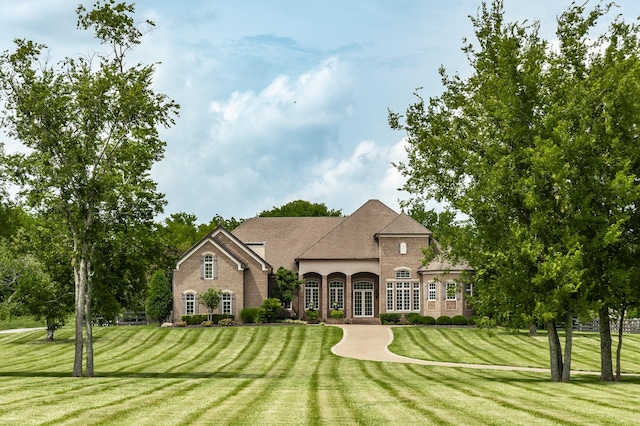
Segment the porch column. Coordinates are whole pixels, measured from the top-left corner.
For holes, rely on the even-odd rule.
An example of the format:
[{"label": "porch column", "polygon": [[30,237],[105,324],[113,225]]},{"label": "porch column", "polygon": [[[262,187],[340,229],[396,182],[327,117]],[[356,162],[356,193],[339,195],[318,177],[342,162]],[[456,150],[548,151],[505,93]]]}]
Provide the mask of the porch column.
[{"label": "porch column", "polygon": [[306,307],[304,307],[304,296],[305,292],[304,287],[304,279],[303,275],[299,274],[298,277],[299,280],[303,281],[303,284],[298,292],[297,297],[297,301],[296,305],[297,307],[296,312],[298,320],[299,319],[304,319],[304,315]]},{"label": "porch column", "polygon": [[346,275],[345,291],[344,312],[345,318],[352,318],[353,316],[352,293],[353,295],[352,286],[352,275]]},{"label": "porch column", "polygon": [[321,285],[319,297],[319,302],[320,306],[318,307],[321,319],[325,319],[329,316],[328,313],[328,307],[329,303],[328,300],[329,296],[328,291],[328,275],[322,275]]}]

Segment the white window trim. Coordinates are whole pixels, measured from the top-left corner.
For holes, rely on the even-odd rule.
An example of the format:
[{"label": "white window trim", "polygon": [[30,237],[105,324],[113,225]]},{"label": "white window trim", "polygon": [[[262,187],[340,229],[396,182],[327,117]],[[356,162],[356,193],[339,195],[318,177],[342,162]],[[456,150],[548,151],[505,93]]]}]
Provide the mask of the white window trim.
[{"label": "white window trim", "polygon": [[[387,280],[386,285],[386,292],[387,296],[386,311],[389,312],[419,312],[421,303],[421,287],[418,281],[400,280]],[[416,302],[413,297],[418,297]],[[414,309],[417,303],[418,308]],[[415,290],[417,290],[417,296],[415,291]]]},{"label": "white window trim", "polygon": [[344,310],[344,300],[345,302],[344,291],[345,286],[344,282],[336,280],[329,282],[329,298],[330,308],[334,310],[334,301],[337,305],[337,309]]},{"label": "white window trim", "polygon": [[[446,282],[445,285],[446,300],[451,301],[453,301],[457,300],[458,288],[457,284],[454,282]],[[448,288],[452,287],[453,285],[454,291],[452,296]]]},{"label": "white window trim", "polygon": [[[220,310],[221,314],[225,314],[232,315],[234,314],[233,303],[234,297],[232,292],[228,291],[223,291],[222,296],[220,303]],[[224,312],[226,311],[226,306],[228,306],[228,312]]]},{"label": "white window trim", "polygon": [[319,301],[319,281],[307,281],[304,286],[305,296],[305,303],[304,310],[310,309],[320,310]]},{"label": "white window trim", "polygon": [[[218,259],[217,255],[213,253],[207,252],[202,255],[202,278],[206,280],[218,280]],[[207,266],[210,265],[210,274],[208,274]]]},{"label": "white window trim", "polygon": [[[199,306],[198,298],[198,293],[192,290],[188,290],[183,292],[182,296],[183,302],[184,314],[187,315],[198,314],[199,312],[198,306]],[[188,307],[190,303],[193,303],[193,312],[189,313],[189,309]],[[189,297],[192,296],[192,298]]]},{"label": "white window trim", "polygon": [[438,286],[436,281],[428,283],[427,292],[427,296],[429,301],[434,301],[438,300]]}]

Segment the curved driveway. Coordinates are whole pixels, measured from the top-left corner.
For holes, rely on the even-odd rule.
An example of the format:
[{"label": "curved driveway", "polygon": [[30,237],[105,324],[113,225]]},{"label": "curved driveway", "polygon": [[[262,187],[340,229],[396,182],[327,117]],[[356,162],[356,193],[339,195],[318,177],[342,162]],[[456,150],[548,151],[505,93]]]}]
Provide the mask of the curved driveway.
[{"label": "curved driveway", "polygon": [[388,362],[408,363],[435,366],[481,369],[499,370],[522,371],[544,373],[549,373],[549,369],[541,368],[492,365],[429,361],[400,356],[389,351],[388,346],[393,340],[392,326],[386,325],[335,325],[343,330],[343,336],[340,342],[332,348],[332,352],[339,356],[364,360]]}]

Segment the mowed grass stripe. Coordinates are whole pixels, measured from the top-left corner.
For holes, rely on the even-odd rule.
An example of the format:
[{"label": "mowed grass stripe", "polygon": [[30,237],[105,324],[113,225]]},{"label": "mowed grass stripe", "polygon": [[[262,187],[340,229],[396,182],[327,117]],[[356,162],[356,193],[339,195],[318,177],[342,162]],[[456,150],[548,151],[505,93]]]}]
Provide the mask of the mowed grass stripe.
[{"label": "mowed grass stripe", "polygon": [[[461,393],[467,394],[466,402],[462,402],[459,408],[469,411],[468,406],[480,407],[488,405],[492,407],[491,411],[484,412],[474,419],[493,424],[499,419],[509,419],[509,424],[581,424],[570,421],[574,416],[565,416],[548,410],[548,406],[540,402],[545,400],[541,393],[528,394],[511,383],[521,380],[540,380],[540,376],[534,373],[506,372],[509,379],[492,383],[482,371],[470,370],[448,369],[433,367],[433,374],[429,376],[432,383],[438,384],[444,396],[453,389]],[[465,378],[461,380],[466,374],[486,380],[470,380]],[[495,419],[489,416],[494,413],[499,413],[499,417]],[[505,376],[504,372],[495,372],[495,376]],[[477,416],[478,412],[470,413],[470,416]],[[472,397],[480,401],[472,401]],[[409,369],[416,370],[413,366]]]},{"label": "mowed grass stripe", "polygon": [[402,407],[401,411],[406,412],[406,407],[418,413],[417,420],[421,418],[430,423],[441,425],[456,425],[464,423],[465,418],[456,415],[456,410],[457,406],[448,392],[446,398],[437,400],[430,404],[424,404],[424,399],[420,397],[422,394],[423,383],[415,387],[415,377],[407,364],[375,363],[376,372],[380,377],[375,380],[386,390],[390,397],[393,397]]},{"label": "mowed grass stripe", "polygon": [[[554,424],[558,423],[577,426],[583,425],[584,421],[573,420],[580,417],[580,412],[575,410],[570,401],[566,403],[560,403],[566,398],[566,393],[556,392],[553,386],[542,386],[546,385],[563,385],[557,383],[553,384],[547,381],[542,384],[538,381],[539,377],[533,373],[527,373],[513,372],[517,375],[524,376],[519,379],[498,380],[500,386],[492,387],[486,387],[488,397],[502,406],[530,414],[535,418]],[[487,377],[475,371],[470,371],[469,375],[476,378]],[[528,389],[526,384],[531,383],[531,379],[539,385],[533,389]],[[540,403],[545,400],[548,403]]]},{"label": "mowed grass stripe", "polygon": [[[17,345],[22,353],[18,354],[6,355],[11,357],[4,359],[0,368],[0,372],[9,375],[9,373],[18,373],[37,369],[42,372],[52,373],[59,369],[57,368],[68,360],[73,363],[73,342],[71,341],[46,343],[40,340],[30,343],[15,343],[11,345]],[[3,349],[8,346],[2,345]]]},{"label": "mowed grass stripe", "polygon": [[[211,395],[199,395],[197,391],[192,395],[194,412],[178,424],[191,425],[201,423],[205,424],[214,418],[220,424],[224,424],[223,419],[238,408],[251,403],[251,399],[245,397],[242,392],[264,375],[264,368],[271,363],[264,361],[272,355],[265,348],[273,329],[272,327],[248,327],[240,330],[241,335],[245,338],[240,350],[235,350],[235,355],[231,356],[225,351],[217,356],[214,361],[226,361],[221,365],[216,367],[211,376],[216,378],[216,393]],[[258,367],[258,371],[251,371],[254,365]],[[239,329],[229,329],[229,334]],[[247,338],[248,335],[252,337],[255,333],[255,338]]]},{"label": "mowed grass stripe", "polygon": [[350,413],[350,418],[354,420],[353,424],[362,425],[377,425],[382,424],[381,417],[373,408],[374,406],[378,411],[382,405],[376,405],[376,399],[380,396],[371,391],[370,385],[364,379],[360,377],[361,364],[368,362],[343,358],[339,358],[338,365],[338,374],[332,376],[336,379],[338,388],[341,392],[341,399],[346,408]]},{"label": "mowed grass stripe", "polygon": [[[417,389],[418,394],[423,396],[423,401],[428,401],[429,405],[442,405],[443,402],[459,415],[464,417],[463,425],[473,420],[473,424],[496,424],[496,418],[491,414],[499,412],[505,414],[505,407],[492,400],[486,398],[487,389],[480,389],[476,386],[469,386],[469,382],[464,381],[465,376],[463,372],[456,369],[445,369],[437,367],[426,367],[414,365],[407,365],[407,370],[411,375]],[[523,418],[519,418],[519,413],[514,412],[514,416],[507,412],[511,424],[523,423],[531,417],[527,415]],[[454,373],[450,375],[446,373]]]},{"label": "mowed grass stripe", "polygon": [[[192,407],[197,405],[193,401],[201,401],[203,393],[202,389],[206,379],[186,380],[191,374],[195,377],[213,377],[217,371],[204,372],[203,366],[209,363],[208,359],[196,356],[201,350],[191,354],[187,363],[181,363],[180,372],[176,375],[182,379],[170,380],[162,380],[144,379],[156,384],[146,391],[126,399],[126,405],[115,400],[97,409],[98,412],[104,409],[105,413],[103,419],[107,424],[114,423],[133,418],[136,424],[152,424],[163,423],[169,418],[180,420],[183,416],[164,410],[162,416],[153,416],[155,410],[150,410],[146,408],[162,406],[168,399],[174,402],[178,399],[183,400],[183,404]],[[220,329],[183,329],[176,344],[186,344],[190,346],[181,347],[185,353],[184,348],[197,348],[201,346],[207,346],[210,340],[201,338],[204,332],[208,337],[223,334],[230,340],[232,333],[225,333]],[[163,377],[163,373],[148,372],[136,370],[136,374],[146,377]],[[246,343],[252,341],[250,332],[245,339],[237,339]],[[244,388],[251,380],[243,380],[239,385]],[[193,424],[194,416],[189,416],[188,423]],[[234,360],[219,366],[223,368]],[[263,342],[258,340],[258,350]],[[241,349],[247,347],[241,345]],[[237,393],[238,389],[232,390]],[[225,395],[230,396],[233,392]]]},{"label": "mowed grass stripe", "polygon": [[341,340],[343,331],[335,327],[326,327],[327,331],[323,336],[321,358],[316,372],[317,380],[317,400],[315,404],[319,412],[317,417],[308,420],[310,425],[360,424],[358,415],[358,411],[354,410],[354,404],[350,401],[349,390],[342,382],[341,377],[348,377],[349,367],[354,372],[358,362],[334,355],[329,349]]},{"label": "mowed grass stripe", "polygon": [[[165,342],[169,334],[162,329],[148,329],[139,328],[135,334],[127,336],[127,340],[121,340],[121,350],[117,352],[110,350],[99,350],[95,351],[95,363],[99,368],[100,374],[104,374],[122,371],[130,372],[141,371],[147,366],[151,364],[156,364],[169,354],[180,351],[180,346],[188,336],[184,333],[177,342]],[[177,334],[173,334],[172,338],[177,337]]]},{"label": "mowed grass stripe", "polygon": [[[306,418],[308,414],[306,405],[299,402],[307,400],[307,383],[300,387],[300,381],[306,381],[305,377],[301,375],[303,371],[298,367],[301,363],[300,355],[303,347],[313,347],[313,341],[308,334],[310,328],[293,326],[289,326],[273,330],[278,333],[282,336],[273,340],[281,343],[274,348],[271,341],[265,349],[274,353],[266,370],[267,376],[255,382],[261,386],[254,386],[243,396],[253,402],[236,409],[232,416],[228,418],[228,424],[258,424],[266,419],[271,419],[283,417],[294,419]],[[306,361],[315,364],[315,360],[308,357]],[[290,393],[291,388],[296,388],[297,392]],[[297,340],[297,344],[292,344],[293,339]],[[288,404],[289,400],[296,404]]]},{"label": "mowed grass stripe", "polygon": [[[489,333],[484,330],[465,328],[450,328],[410,327],[393,327],[394,340],[390,347],[391,351],[405,356],[436,361],[481,363],[548,368],[548,344],[546,334],[542,331],[536,336],[530,336],[526,333],[513,333],[500,331]],[[572,370],[598,371],[600,366],[599,339],[596,333],[575,333],[574,341]],[[640,370],[640,335],[626,335],[623,345],[623,356],[622,360],[623,370],[629,372]]]}]

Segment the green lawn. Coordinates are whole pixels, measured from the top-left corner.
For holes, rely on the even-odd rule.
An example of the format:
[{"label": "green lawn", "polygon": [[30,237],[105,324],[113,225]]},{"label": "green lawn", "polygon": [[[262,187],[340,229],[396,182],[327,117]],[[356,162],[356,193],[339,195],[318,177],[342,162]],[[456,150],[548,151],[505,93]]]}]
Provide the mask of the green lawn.
[{"label": "green lawn", "polygon": [[[536,336],[530,336],[527,332],[513,333],[505,331],[493,331],[490,335],[487,330],[471,328],[409,327],[394,328],[394,341],[390,347],[390,351],[409,357],[437,361],[549,368],[549,352],[546,332],[542,331]],[[599,346],[600,342],[598,333],[573,333],[572,370],[600,371]],[[623,339],[621,371],[631,373],[640,373],[640,335],[625,334]],[[617,335],[613,336],[614,346],[617,342]],[[561,332],[561,340],[564,345],[564,334]],[[613,356],[615,357],[615,345]]]},{"label": "green lawn", "polygon": [[[576,376],[571,384],[550,383],[547,374],[476,370],[360,361],[335,357],[329,349],[341,338],[341,329],[318,326],[283,326],[163,329],[151,326],[95,328],[96,370],[98,377],[79,379],[70,377],[73,353],[72,330],[67,328],[57,331],[57,343],[44,343],[44,331],[0,335],[0,372],[2,387],[0,394],[0,424],[39,424],[218,425],[374,425],[397,424],[413,425],[594,424],[635,424],[640,417],[640,379],[628,377],[622,384],[600,384],[595,376]],[[516,353],[522,346],[521,336],[504,335],[497,346],[486,344],[485,353]],[[395,330],[404,349],[422,351],[409,334],[419,330],[416,343],[431,338],[430,332],[421,328]],[[597,352],[585,345],[586,357],[597,357]],[[446,341],[448,333],[459,332],[448,328],[438,344]],[[493,355],[475,355],[490,363]],[[466,341],[479,345],[467,336]]]}]

